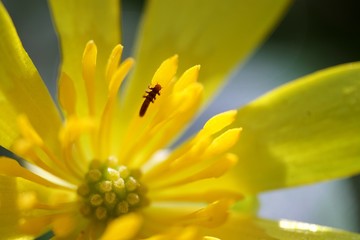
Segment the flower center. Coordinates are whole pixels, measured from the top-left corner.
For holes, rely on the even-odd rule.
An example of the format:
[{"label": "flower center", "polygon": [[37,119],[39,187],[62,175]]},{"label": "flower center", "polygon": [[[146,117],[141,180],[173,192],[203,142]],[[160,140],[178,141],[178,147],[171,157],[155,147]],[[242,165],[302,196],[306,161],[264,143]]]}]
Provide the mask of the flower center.
[{"label": "flower center", "polygon": [[102,162],[98,160],[93,160],[90,165],[89,169],[82,184],[80,184],[77,191],[80,197],[80,211],[85,217],[94,219],[104,221],[123,215],[136,210],[148,204],[148,200],[145,195],[146,189],[143,184],[139,181],[140,175],[140,171],[136,170],[131,170],[123,165],[117,165],[113,158],[109,158],[106,162]]}]

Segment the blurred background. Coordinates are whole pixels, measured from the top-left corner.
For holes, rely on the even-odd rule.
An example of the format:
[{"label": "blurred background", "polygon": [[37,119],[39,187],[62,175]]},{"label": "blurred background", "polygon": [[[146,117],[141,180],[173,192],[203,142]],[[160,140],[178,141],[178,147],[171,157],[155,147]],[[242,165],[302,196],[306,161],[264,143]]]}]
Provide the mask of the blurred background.
[{"label": "blurred background", "polygon": [[[360,61],[360,2],[353,0],[338,1],[326,0],[297,0],[292,6],[280,24],[269,37],[246,62],[233,73],[229,83],[188,131],[193,132],[200,128],[207,119],[215,114],[226,110],[240,107],[264,93],[286,82],[324,68],[348,62]],[[320,183],[314,185],[269,192],[260,195],[261,206],[260,215],[267,218],[296,220],[339,228],[351,231],[360,232],[359,208],[360,182],[358,176],[353,178]],[[46,0],[31,1],[23,0],[3,0],[14,22],[23,44],[53,95],[56,93],[56,85],[57,67],[59,63],[59,53],[57,39],[52,25]],[[123,37],[126,55],[131,55],[131,49],[133,45],[144,2],[140,0],[123,1]]]}]

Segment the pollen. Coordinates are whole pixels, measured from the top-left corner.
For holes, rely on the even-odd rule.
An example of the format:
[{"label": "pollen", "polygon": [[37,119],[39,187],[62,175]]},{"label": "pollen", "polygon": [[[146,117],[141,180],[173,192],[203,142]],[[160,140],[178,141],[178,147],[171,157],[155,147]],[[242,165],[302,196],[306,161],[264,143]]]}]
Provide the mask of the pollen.
[{"label": "pollen", "polygon": [[79,209],[83,216],[100,221],[106,221],[135,211],[147,205],[149,202],[146,197],[146,188],[139,180],[139,171],[130,169],[123,165],[117,166],[113,164],[113,158],[112,160],[101,162],[95,159],[91,163],[88,171],[84,178],[83,183],[79,185],[77,192],[79,196],[80,202]]}]

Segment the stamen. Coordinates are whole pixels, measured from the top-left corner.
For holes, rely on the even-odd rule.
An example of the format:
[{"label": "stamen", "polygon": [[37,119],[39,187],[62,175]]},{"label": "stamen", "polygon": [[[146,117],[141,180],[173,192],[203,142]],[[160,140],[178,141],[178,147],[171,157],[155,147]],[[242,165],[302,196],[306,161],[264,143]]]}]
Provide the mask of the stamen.
[{"label": "stamen", "polygon": [[206,190],[187,191],[185,190],[181,192],[182,188],[175,192],[171,191],[168,193],[162,189],[159,191],[153,190],[149,196],[151,199],[155,199],[158,201],[164,201],[191,202],[196,202],[201,203],[206,202],[210,203],[218,200],[220,195],[224,199],[234,199],[238,201],[244,199],[244,195],[243,195],[236,191],[232,190],[222,189],[222,187],[214,187],[210,190]]},{"label": "stamen", "polygon": [[63,110],[65,110],[65,111],[68,116],[75,115],[76,109],[76,92],[74,84],[71,78],[64,72],[62,72],[60,77],[59,79],[59,83],[58,98]]},{"label": "stamen", "polygon": [[[179,56],[175,55],[162,62],[162,63],[155,73],[151,81],[151,86],[160,85],[164,90],[168,88],[164,94],[162,92],[162,97],[168,95],[171,91],[171,83],[175,76],[177,70],[178,64],[178,57]],[[138,115],[135,115],[131,121],[129,126],[128,126],[124,135],[123,139],[131,139],[135,135],[140,137],[136,139],[140,139],[141,135],[142,137],[144,132],[145,134],[149,128],[150,124],[146,124],[147,128],[145,130],[143,127],[139,128],[139,125],[142,120],[140,119]],[[135,146],[138,141],[133,144],[129,143],[124,145],[125,147],[118,152],[118,156],[120,156],[121,162],[125,164],[128,164],[127,160],[129,159],[128,157],[134,149]],[[153,111],[153,114],[146,114],[148,115],[146,119],[152,119],[152,117],[156,111]],[[162,100],[169,100],[168,98]]]},{"label": "stamen", "polygon": [[159,84],[163,87],[165,87],[168,85],[175,75],[178,67],[178,55],[175,55],[167,59],[163,62],[162,63],[155,73],[151,81],[151,84],[154,85]]},{"label": "stamen", "polygon": [[[157,109],[152,113],[153,117],[148,117],[151,121],[143,127],[139,128],[139,123],[134,122],[130,127],[129,134],[136,135],[136,141],[134,141],[132,145],[129,144],[127,148],[123,149],[120,154],[122,162],[126,164],[132,164],[132,166],[141,166],[154,154],[154,150],[163,148],[180,129],[182,129],[197,110],[201,101],[203,89],[202,85],[196,82],[193,82],[184,89],[179,92],[172,90],[173,85],[170,84],[159,99]],[[142,148],[141,155],[138,155],[138,149]],[[131,163],[126,162],[127,159],[132,159]],[[151,142],[147,141],[152,138]]]},{"label": "stamen", "polygon": [[85,84],[88,101],[88,105],[89,113],[90,117],[95,115],[95,74],[96,66],[97,48],[94,42],[95,41],[89,41],[86,46],[83,54],[82,65],[82,73]]},{"label": "stamen", "polygon": [[[223,175],[231,168],[236,164],[237,160],[237,156],[230,153],[228,153],[223,156],[216,159],[214,162],[207,166],[202,166],[200,171],[196,171],[190,174],[186,174],[182,171],[177,171],[173,169],[169,170],[169,172],[172,172],[172,176],[168,180],[166,183],[159,181],[152,183],[152,190],[167,188],[187,184],[198,181],[204,179],[217,178]],[[187,173],[198,169],[197,166],[189,166],[188,164]]]},{"label": "stamen", "polygon": [[114,73],[118,67],[119,61],[120,61],[123,49],[123,46],[119,44],[112,50],[112,51],[107,63],[105,77],[107,81],[108,85],[109,84],[112,78]]},{"label": "stamen", "polygon": [[242,130],[241,128],[234,128],[228,130],[213,140],[211,144],[206,151],[208,156],[214,156],[227,151],[233,146],[234,146],[238,139]]},{"label": "stamen", "polygon": [[[98,136],[97,138],[98,142],[97,147],[98,145],[98,154],[101,158],[109,154],[109,147],[108,141],[111,137],[112,121],[117,98],[116,97],[120,87],[123,81],[130,70],[135,60],[129,58],[124,61],[116,70],[112,75],[110,82],[109,80],[108,93],[108,98],[106,104],[102,113],[101,120],[99,126]],[[107,66],[111,69],[112,67]],[[111,63],[114,64],[116,63]]]},{"label": "stamen", "polygon": [[190,84],[194,83],[197,81],[200,69],[200,65],[197,65],[185,71],[181,77],[176,82],[174,85],[174,89],[173,90],[174,92],[178,92],[182,91],[187,88]]},{"label": "stamen", "polygon": [[[92,119],[86,118],[80,118],[73,116],[69,118],[68,117],[59,134],[59,139],[61,144],[61,148],[63,155],[63,161],[68,169],[76,176],[80,179],[82,176],[84,163],[86,162],[83,156],[83,151],[79,143],[79,139],[82,134],[91,132],[95,127],[95,123]],[[74,153],[78,153],[78,158],[74,157]]]},{"label": "stamen", "polygon": [[66,172],[74,170],[69,167],[70,166],[65,166],[64,162],[60,160],[56,154],[44,143],[42,138],[38,134],[31,124],[26,115],[18,115],[18,122],[19,128],[23,138],[16,142],[15,146],[18,152],[28,154],[32,154],[31,159],[40,167],[52,174],[59,177],[64,179],[74,184],[76,181],[72,175],[66,174]]},{"label": "stamen", "polygon": [[226,220],[228,216],[228,210],[233,203],[233,201],[229,200],[221,200],[214,202],[206,207],[186,216],[183,220],[189,225],[194,224],[212,228],[220,225],[224,223]]},{"label": "stamen", "polygon": [[202,130],[202,131],[207,133],[207,134],[211,135],[222,130],[223,129],[227,126],[231,124],[235,119],[237,114],[237,111],[235,110],[229,110],[231,111],[227,111],[214,116],[207,121]]}]

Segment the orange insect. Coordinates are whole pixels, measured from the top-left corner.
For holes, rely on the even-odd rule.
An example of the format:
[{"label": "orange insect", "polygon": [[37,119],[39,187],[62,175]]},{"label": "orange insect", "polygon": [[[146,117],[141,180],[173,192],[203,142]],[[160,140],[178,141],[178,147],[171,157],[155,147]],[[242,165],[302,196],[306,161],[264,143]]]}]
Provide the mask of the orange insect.
[{"label": "orange insect", "polygon": [[150,102],[154,103],[155,98],[156,100],[156,95],[159,95],[160,97],[160,91],[162,88],[160,84],[157,84],[153,87],[149,87],[150,91],[146,91],[146,94],[143,96],[145,99],[140,109],[139,116],[142,117],[144,116],[146,112],[148,107],[149,107]]}]

